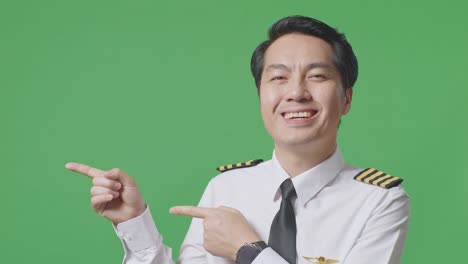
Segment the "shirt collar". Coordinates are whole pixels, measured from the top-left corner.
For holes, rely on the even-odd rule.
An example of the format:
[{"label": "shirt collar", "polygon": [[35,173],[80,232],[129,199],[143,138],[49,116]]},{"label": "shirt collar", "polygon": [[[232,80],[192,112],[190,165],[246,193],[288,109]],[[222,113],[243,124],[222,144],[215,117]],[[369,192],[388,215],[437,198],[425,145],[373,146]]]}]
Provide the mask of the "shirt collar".
[{"label": "shirt collar", "polygon": [[[312,198],[324,187],[335,178],[344,166],[344,161],[338,146],[334,153],[328,158],[319,164],[312,168],[292,178],[292,181],[296,191],[298,203],[304,206]],[[273,197],[274,200],[278,199],[281,195],[279,187],[283,181],[290,177],[279,162],[274,151],[272,159],[275,175],[273,183],[275,187]]]}]

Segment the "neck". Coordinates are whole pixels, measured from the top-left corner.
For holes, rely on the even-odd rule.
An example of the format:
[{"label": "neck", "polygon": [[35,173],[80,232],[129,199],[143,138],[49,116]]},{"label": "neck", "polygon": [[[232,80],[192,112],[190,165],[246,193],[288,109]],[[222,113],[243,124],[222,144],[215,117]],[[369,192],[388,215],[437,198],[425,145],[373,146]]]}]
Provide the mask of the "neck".
[{"label": "neck", "polygon": [[337,146],[336,141],[332,144],[324,144],[322,145],[314,144],[314,146],[296,147],[298,146],[282,146],[275,143],[275,154],[280,164],[290,177],[294,177],[316,166],[331,156],[335,151]]}]

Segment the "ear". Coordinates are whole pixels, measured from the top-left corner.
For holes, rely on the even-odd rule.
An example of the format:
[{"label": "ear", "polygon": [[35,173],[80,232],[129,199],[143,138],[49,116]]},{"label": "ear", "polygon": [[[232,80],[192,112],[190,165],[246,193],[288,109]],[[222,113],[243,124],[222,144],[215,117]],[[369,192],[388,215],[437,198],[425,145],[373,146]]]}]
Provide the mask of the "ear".
[{"label": "ear", "polygon": [[353,93],[353,87],[351,87],[345,91],[345,104],[342,115],[344,115],[348,113],[350,111],[352,99]]}]

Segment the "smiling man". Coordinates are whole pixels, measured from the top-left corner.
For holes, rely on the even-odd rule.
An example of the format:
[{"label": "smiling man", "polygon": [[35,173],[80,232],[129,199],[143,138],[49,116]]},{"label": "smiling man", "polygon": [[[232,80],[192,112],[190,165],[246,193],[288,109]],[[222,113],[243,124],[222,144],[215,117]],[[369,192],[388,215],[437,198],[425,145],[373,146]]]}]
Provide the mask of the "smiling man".
[{"label": "smiling man", "polygon": [[[275,144],[272,159],[265,162],[256,160],[220,167],[221,174],[211,180],[202,196],[199,206],[178,206],[170,209],[172,214],[194,217],[180,251],[179,264],[205,263],[273,264],[288,263],[333,263],[362,264],[399,263],[409,223],[409,198],[400,186],[401,179],[375,169],[360,169],[345,163],[337,145],[337,133],[341,117],[349,112],[352,100],[353,86],[357,78],[357,60],[350,45],[342,34],[322,22],[308,17],[294,16],[281,19],[270,27],[269,39],[258,46],[252,57],[251,67],[259,94],[262,119]],[[173,263],[170,248],[164,245],[150,213],[133,179],[119,169],[103,171],[82,164],[68,163],[67,168],[93,178],[92,205],[94,210],[114,223],[114,227],[124,246],[125,254],[124,263]]]}]

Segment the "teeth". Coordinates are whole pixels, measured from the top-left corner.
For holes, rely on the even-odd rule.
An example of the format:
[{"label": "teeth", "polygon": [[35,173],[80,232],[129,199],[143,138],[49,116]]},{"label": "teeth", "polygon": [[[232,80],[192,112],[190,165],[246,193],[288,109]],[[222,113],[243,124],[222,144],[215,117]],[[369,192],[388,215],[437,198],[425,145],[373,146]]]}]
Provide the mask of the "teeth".
[{"label": "teeth", "polygon": [[309,112],[287,112],[289,113],[285,113],[284,117],[287,119],[298,118],[305,118],[303,117],[307,118],[311,116],[311,113]]}]

